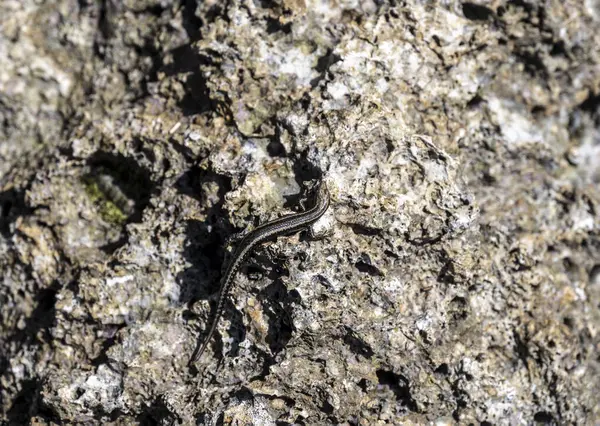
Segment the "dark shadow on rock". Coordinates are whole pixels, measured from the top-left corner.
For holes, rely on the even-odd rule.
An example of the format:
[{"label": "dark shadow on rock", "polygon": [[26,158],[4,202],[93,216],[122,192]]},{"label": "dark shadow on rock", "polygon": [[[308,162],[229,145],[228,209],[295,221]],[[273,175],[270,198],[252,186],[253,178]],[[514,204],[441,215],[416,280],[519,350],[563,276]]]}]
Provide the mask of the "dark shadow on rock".
[{"label": "dark shadow on rock", "polygon": [[267,152],[271,158],[284,158],[288,156],[288,154],[284,145],[281,141],[281,136],[282,128],[279,126],[275,126],[275,132],[273,136],[268,137],[269,141],[267,148]]},{"label": "dark shadow on rock", "polygon": [[159,396],[152,401],[149,405],[144,405],[142,412],[136,419],[140,425],[156,426],[165,425],[175,425],[182,424],[181,420],[167,405],[162,396]]},{"label": "dark shadow on rock", "polygon": [[401,402],[402,406],[406,407],[409,411],[418,413],[419,411],[417,404],[411,394],[410,388],[410,384],[407,378],[401,374],[397,374],[392,371],[382,369],[378,369],[376,372],[379,384],[384,386],[388,386],[395,395],[397,400]]},{"label": "dark shadow on rock", "polygon": [[360,254],[360,255],[357,261],[354,265],[359,272],[368,274],[368,275],[376,277],[380,277],[384,276],[383,272],[376,266],[368,254],[364,252]]},{"label": "dark shadow on rock", "polygon": [[[25,320],[25,326],[21,329],[16,329],[0,342],[0,346],[5,348],[36,347],[41,344],[40,340],[48,341],[52,340],[49,331],[54,325],[56,317],[55,305],[57,293],[60,287],[59,282],[54,282],[49,287],[37,290],[33,303],[35,307],[29,316]],[[8,424],[29,424],[31,417],[38,414],[39,393],[41,385],[38,377],[30,377],[20,381],[21,390],[15,397],[7,413]],[[25,190],[8,189],[10,190],[0,192],[0,235],[9,240],[12,235],[11,225],[17,218],[29,215],[34,211],[25,202]],[[5,350],[0,349],[0,378],[7,372],[10,363]],[[32,271],[31,265],[22,264],[26,276],[31,277]],[[4,302],[0,297],[0,305]]]},{"label": "dark shadow on rock", "polygon": [[344,342],[354,354],[360,355],[366,358],[370,359],[374,354],[374,352],[370,345],[363,340],[353,329],[347,326],[344,326],[345,334],[343,340]]},{"label": "dark shadow on rock", "polygon": [[316,68],[315,69],[319,74],[318,76],[312,79],[310,83],[312,88],[317,87],[320,82],[326,77],[329,70],[331,66],[340,61],[342,57],[336,54],[329,48],[326,53],[318,59]]},{"label": "dark shadow on rock", "polygon": [[10,189],[5,191],[0,192],[0,235],[8,239],[10,236],[10,224],[14,222],[19,216],[29,215],[32,210],[26,206],[24,198],[25,191],[23,190]]},{"label": "dark shadow on rock", "polygon": [[[7,346],[13,346],[21,347],[25,345],[37,345],[40,337],[48,341],[52,340],[49,330],[54,326],[56,317],[56,308],[55,310],[56,295],[60,287],[59,282],[55,282],[49,287],[38,291],[35,298],[35,308],[31,314],[25,321],[25,326],[22,330],[17,330],[7,338]],[[8,366],[8,362],[0,362],[0,365]],[[4,374],[5,370],[0,370],[0,375]],[[40,331],[44,332],[39,336]]]},{"label": "dark shadow on rock", "polygon": [[281,279],[281,276],[289,275],[289,271],[285,267],[282,262],[276,262],[267,279],[273,282],[265,288],[259,293],[258,298],[268,319],[268,334],[266,338],[271,353],[274,359],[286,347],[295,330],[292,317],[293,310],[293,306],[300,301],[300,296],[295,290],[289,291]]},{"label": "dark shadow on rock", "polygon": [[189,39],[193,42],[201,38],[200,30],[202,25],[202,20],[194,14],[199,3],[195,0],[181,0],[183,10],[182,17],[182,23],[183,27],[188,35]]},{"label": "dark shadow on rock", "polygon": [[203,222],[196,220],[188,220],[186,224],[186,237],[184,253],[184,258],[190,263],[190,267],[178,275],[177,280],[180,286],[180,302],[191,304],[200,299],[206,299],[218,289],[218,280],[225,255],[225,248],[228,238],[235,233],[233,227],[227,220],[223,206],[225,194],[231,189],[230,178],[198,168],[193,168],[178,179],[175,186],[178,191],[197,200],[203,205],[209,205],[204,187],[212,183],[218,185],[217,201],[201,213],[207,218]]},{"label": "dark shadow on rock", "polygon": [[37,379],[28,379],[21,382],[21,390],[14,399],[7,413],[8,424],[13,425],[25,425],[30,423],[30,418],[36,414],[39,401],[39,396],[41,385]]},{"label": "dark shadow on rock", "polygon": [[300,157],[294,161],[293,168],[294,173],[297,183],[303,187],[304,182],[310,181],[319,180],[323,178],[323,171],[318,168],[318,167],[308,160],[308,152],[305,151],[301,153]]},{"label": "dark shadow on rock", "polygon": [[204,113],[214,109],[214,105],[210,97],[205,78],[201,70],[201,66],[212,62],[208,56],[203,55],[191,44],[186,44],[170,51],[173,59],[170,63],[162,67],[161,71],[168,77],[177,76],[182,81],[184,89],[184,95],[178,104],[186,117]]},{"label": "dark shadow on rock", "polygon": [[21,382],[22,389],[16,396],[6,414],[6,418],[8,421],[7,425],[27,425],[31,424],[31,420],[34,416],[41,420],[45,420],[47,424],[62,424],[60,417],[49,407],[45,405],[40,395],[41,391],[43,387],[43,383],[37,378],[32,378]]},{"label": "dark shadow on rock", "polygon": [[97,367],[102,364],[108,364],[110,360],[109,359],[107,354],[110,348],[116,344],[120,343],[119,338],[119,331],[127,327],[127,324],[120,324],[116,325],[104,325],[104,334],[110,335],[102,342],[102,346],[100,352],[98,356],[91,360],[91,365]]}]

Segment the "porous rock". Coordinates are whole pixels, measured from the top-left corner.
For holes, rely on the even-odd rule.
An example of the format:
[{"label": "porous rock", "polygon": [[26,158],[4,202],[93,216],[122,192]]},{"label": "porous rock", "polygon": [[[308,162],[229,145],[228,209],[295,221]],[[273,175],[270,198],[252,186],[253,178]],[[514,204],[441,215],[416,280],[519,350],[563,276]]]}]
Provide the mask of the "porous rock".
[{"label": "porous rock", "polygon": [[[0,420],[12,424],[351,424],[593,424],[600,421],[600,262],[600,140],[599,6],[591,0],[575,8],[567,3],[499,2],[429,3],[415,2],[284,0],[74,2],[64,0],[51,7],[40,1],[6,2],[1,6],[0,148]],[[221,271],[231,255],[232,235],[310,203],[302,193],[306,182],[324,178],[331,194],[331,208],[315,226],[319,240],[305,233],[282,237],[257,249],[237,277],[213,341],[201,359],[190,367],[188,361],[210,324]]]}]

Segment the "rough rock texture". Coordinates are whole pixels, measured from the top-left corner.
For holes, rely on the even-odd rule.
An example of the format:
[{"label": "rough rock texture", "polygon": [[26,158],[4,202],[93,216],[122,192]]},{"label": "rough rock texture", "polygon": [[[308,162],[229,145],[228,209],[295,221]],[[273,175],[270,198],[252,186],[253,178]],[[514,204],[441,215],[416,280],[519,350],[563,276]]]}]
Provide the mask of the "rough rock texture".
[{"label": "rough rock texture", "polygon": [[[431,2],[285,0],[175,1],[27,1],[0,3],[0,421],[9,424],[335,424],[358,425],[395,424],[594,424],[600,422],[600,5],[595,0],[574,3],[517,1]],[[314,240],[302,232],[260,247],[239,274],[214,340],[200,361],[189,368],[188,361],[211,320],[222,267],[229,255],[231,235],[291,211],[302,201],[303,181],[325,178],[333,198],[329,212],[315,225],[327,236]]]}]

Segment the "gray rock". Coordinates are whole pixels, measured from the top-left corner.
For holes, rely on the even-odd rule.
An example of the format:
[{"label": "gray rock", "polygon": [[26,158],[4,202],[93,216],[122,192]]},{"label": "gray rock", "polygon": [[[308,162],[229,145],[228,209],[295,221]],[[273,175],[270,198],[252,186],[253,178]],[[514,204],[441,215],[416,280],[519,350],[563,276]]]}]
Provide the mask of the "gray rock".
[{"label": "gray rock", "polygon": [[[81,2],[62,0],[52,6],[31,1],[0,5],[0,119],[0,421],[9,424],[439,424],[594,424],[600,422],[600,238],[600,97],[599,8],[592,1],[579,5],[518,2],[429,3],[232,0],[228,2],[125,1]],[[210,324],[221,273],[235,243],[231,236],[305,205],[304,184],[322,176],[331,191],[331,209],[314,226],[322,238],[312,239],[305,233],[282,237],[258,248],[238,275],[214,339],[197,364],[187,364]]]}]

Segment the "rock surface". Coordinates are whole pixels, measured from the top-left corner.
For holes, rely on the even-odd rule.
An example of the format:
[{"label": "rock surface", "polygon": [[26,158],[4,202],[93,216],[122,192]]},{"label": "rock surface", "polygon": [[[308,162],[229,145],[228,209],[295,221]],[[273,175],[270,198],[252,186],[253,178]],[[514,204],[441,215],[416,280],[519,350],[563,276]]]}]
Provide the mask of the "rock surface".
[{"label": "rock surface", "polygon": [[[290,0],[172,1],[57,1],[50,4],[31,0],[0,4],[0,421],[9,424],[338,424],[355,425],[400,424],[596,424],[600,419],[600,34],[600,3],[590,0],[576,6],[565,2],[414,2]],[[236,233],[295,210],[303,200],[304,181],[325,178],[331,193],[331,208],[315,226],[326,236],[312,240],[306,233],[283,237],[258,249],[238,275],[216,335],[203,357],[191,368],[187,363],[210,323],[221,272]]]}]

